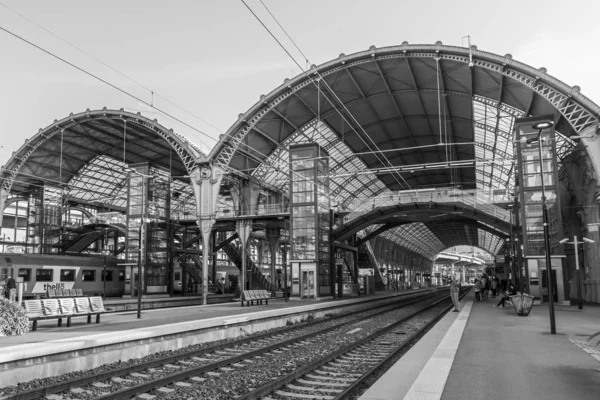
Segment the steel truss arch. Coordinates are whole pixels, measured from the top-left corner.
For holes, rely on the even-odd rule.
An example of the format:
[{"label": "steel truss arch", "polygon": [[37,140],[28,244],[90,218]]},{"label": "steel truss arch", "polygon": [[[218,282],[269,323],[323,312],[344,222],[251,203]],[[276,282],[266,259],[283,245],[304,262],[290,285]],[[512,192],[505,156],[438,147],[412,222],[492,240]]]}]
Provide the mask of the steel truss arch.
[{"label": "steel truss arch", "polygon": [[[367,63],[394,58],[431,58],[438,57],[442,60],[449,60],[467,65],[472,61],[474,67],[482,68],[495,72],[512,79],[531,89],[550,103],[569,123],[577,134],[587,127],[598,122],[600,117],[600,108],[590,100],[579,92],[579,86],[570,87],[546,73],[545,69],[537,69],[513,60],[511,55],[502,56],[478,50],[472,45],[472,60],[469,56],[469,49],[455,46],[446,46],[439,43],[432,45],[410,45],[405,43],[400,46],[377,48],[373,47],[369,50],[338,58],[311,69],[286,82],[266,96],[262,96],[260,101],[244,114],[241,114],[239,120],[232,126],[210,153],[216,164],[226,168],[246,135],[259,120],[285,99],[311,84],[317,75],[324,77],[342,70]],[[352,106],[349,102],[346,107]]]},{"label": "steel truss arch", "polygon": [[110,110],[105,109],[92,111],[88,109],[84,112],[76,114],[71,113],[68,117],[55,121],[47,127],[42,129],[25,143],[20,149],[16,151],[6,164],[6,168],[2,172],[2,188],[8,192],[11,190],[13,183],[21,168],[35,151],[56,135],[68,130],[72,127],[89,121],[100,120],[121,120],[125,124],[133,124],[141,126],[155,133],[166,141],[180,158],[188,173],[192,172],[195,166],[205,155],[193,144],[183,137],[159,124],[157,120],[151,120],[138,113],[136,114],[122,110]]}]

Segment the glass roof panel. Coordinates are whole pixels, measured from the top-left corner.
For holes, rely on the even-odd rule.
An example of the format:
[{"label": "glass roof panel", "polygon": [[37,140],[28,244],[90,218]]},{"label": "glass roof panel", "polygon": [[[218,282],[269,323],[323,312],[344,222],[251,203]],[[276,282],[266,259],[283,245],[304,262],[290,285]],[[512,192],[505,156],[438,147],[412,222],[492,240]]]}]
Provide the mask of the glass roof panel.
[{"label": "glass roof panel", "polygon": [[103,155],[93,159],[80,170],[68,183],[70,189],[68,197],[92,203],[109,204],[116,207],[126,207],[126,180],[127,174],[121,170],[127,166],[122,161]]}]

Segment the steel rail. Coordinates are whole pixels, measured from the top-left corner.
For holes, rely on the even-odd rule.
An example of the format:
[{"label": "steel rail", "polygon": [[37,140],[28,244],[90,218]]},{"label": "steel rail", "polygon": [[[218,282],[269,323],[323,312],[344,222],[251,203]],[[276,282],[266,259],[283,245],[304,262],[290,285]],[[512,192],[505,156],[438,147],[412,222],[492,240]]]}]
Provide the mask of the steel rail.
[{"label": "steel rail", "polygon": [[259,387],[252,391],[236,398],[238,400],[248,400],[260,398],[267,395],[277,389],[296,380],[309,372],[317,369],[344,354],[379,336],[392,330],[423,312],[450,298],[445,295],[443,298],[413,313],[382,329],[358,341],[343,347],[317,361],[313,362],[298,369],[293,372]]},{"label": "steel rail", "polygon": [[[259,340],[273,336],[275,334],[285,334],[291,331],[312,326],[323,322],[322,319],[307,322],[301,326],[293,326],[281,328],[280,330],[257,334],[257,336],[247,337],[232,341],[203,348],[187,353],[162,357],[148,362],[119,368],[91,376],[79,377],[52,385],[34,389],[2,397],[2,400],[33,400],[50,394],[54,394],[68,390],[73,387],[79,387],[100,381],[107,380],[113,377],[118,377],[134,373],[165,364],[176,362],[178,360],[214,352],[250,342]],[[393,305],[393,297],[389,303],[384,303],[377,307],[393,306],[398,308],[413,304],[431,293],[407,300],[412,300]],[[332,320],[348,317],[349,314],[342,314],[328,318]],[[353,313],[358,314],[367,310],[359,310]],[[330,307],[333,309],[338,307]]]},{"label": "steel rail", "polygon": [[[420,302],[424,296],[419,296],[419,298],[385,310],[380,311],[376,313],[371,313],[362,318],[357,318],[344,323],[313,332],[264,347],[209,364],[202,366],[189,369],[146,382],[135,386],[125,388],[121,390],[96,398],[97,400],[122,399],[128,399],[139,394],[147,392],[161,386],[167,385],[223,367],[240,361],[258,356],[270,352],[279,348],[288,346],[328,332],[337,329],[341,326],[353,324],[357,321],[369,319],[382,314]],[[259,339],[253,337],[246,340],[255,341]],[[231,343],[227,343],[227,347],[231,347]],[[272,336],[274,332],[271,332],[268,336]]]},{"label": "steel rail", "polygon": [[[455,306],[452,304],[446,308],[437,316],[425,325],[408,337],[406,341],[390,354],[364,374],[341,393],[335,396],[334,400],[344,400],[350,398],[357,388],[378,371],[413,343],[421,335],[434,325],[448,312]],[[461,299],[468,294],[469,290],[462,294]]]}]

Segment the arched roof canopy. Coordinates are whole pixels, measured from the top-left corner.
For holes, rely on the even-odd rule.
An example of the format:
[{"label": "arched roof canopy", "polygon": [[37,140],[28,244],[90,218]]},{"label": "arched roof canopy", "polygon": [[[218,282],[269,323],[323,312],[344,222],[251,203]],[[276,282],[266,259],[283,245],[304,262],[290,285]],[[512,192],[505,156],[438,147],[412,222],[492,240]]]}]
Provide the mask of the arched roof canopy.
[{"label": "arched roof canopy", "polygon": [[[45,185],[65,189],[70,198],[84,202],[97,202],[113,208],[123,208],[127,202],[124,194],[126,173],[121,169],[127,165],[148,162],[155,167],[169,172],[173,176],[187,176],[199,160],[205,157],[199,149],[183,137],[159,124],[157,120],[151,120],[141,115],[121,110],[88,110],[82,113],[70,115],[51,124],[26,141],[24,145],[11,156],[1,174],[3,190],[14,194],[28,192],[33,188]],[[175,190],[190,190],[182,181],[173,185]]]},{"label": "arched roof canopy", "polygon": [[[579,134],[586,128],[598,123],[600,108],[580,93],[577,86],[571,87],[546,73],[544,68],[534,68],[514,60],[510,55],[502,56],[469,48],[445,46],[439,42],[433,45],[403,45],[369,50],[339,57],[285,82],[259,101],[238,119],[210,153],[215,163],[241,175],[249,175],[286,193],[288,177],[288,146],[295,143],[317,142],[330,153],[330,190],[335,202],[343,207],[356,198],[366,198],[399,190],[455,185],[466,189],[513,190],[513,124],[516,117],[553,114],[559,139],[557,143],[559,157],[564,157],[574,145],[568,137]],[[471,243],[494,253],[496,246],[490,246],[491,240],[483,239],[484,243]]]}]

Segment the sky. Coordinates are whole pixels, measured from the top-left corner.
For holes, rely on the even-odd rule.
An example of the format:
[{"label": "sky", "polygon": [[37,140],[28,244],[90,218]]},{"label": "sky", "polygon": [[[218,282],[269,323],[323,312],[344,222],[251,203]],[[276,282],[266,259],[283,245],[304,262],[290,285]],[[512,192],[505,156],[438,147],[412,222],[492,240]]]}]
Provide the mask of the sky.
[{"label": "sky", "polygon": [[[137,111],[184,135],[208,151],[223,133],[264,94],[302,72],[240,0],[106,0],[99,2],[72,0],[0,0],[0,27],[24,38],[137,97],[160,108],[194,128],[190,128],[33,47],[0,29],[0,165],[4,165],[12,154],[40,129],[73,113],[104,107]],[[262,0],[313,65],[318,65],[338,57],[340,53],[350,54],[368,49],[372,45],[379,47],[398,45],[405,41],[414,44],[431,44],[441,40],[446,45],[467,46],[465,35],[481,50],[503,55],[510,53],[514,59],[537,68],[546,67],[549,74],[571,86],[579,85],[582,93],[596,103],[600,103],[599,53],[596,49],[600,35],[600,2],[590,1],[525,0],[496,2],[477,0],[454,1],[420,0]],[[244,0],[305,69],[306,61],[273,20],[260,0]],[[63,42],[27,19],[33,21],[137,82],[133,82]]]}]

